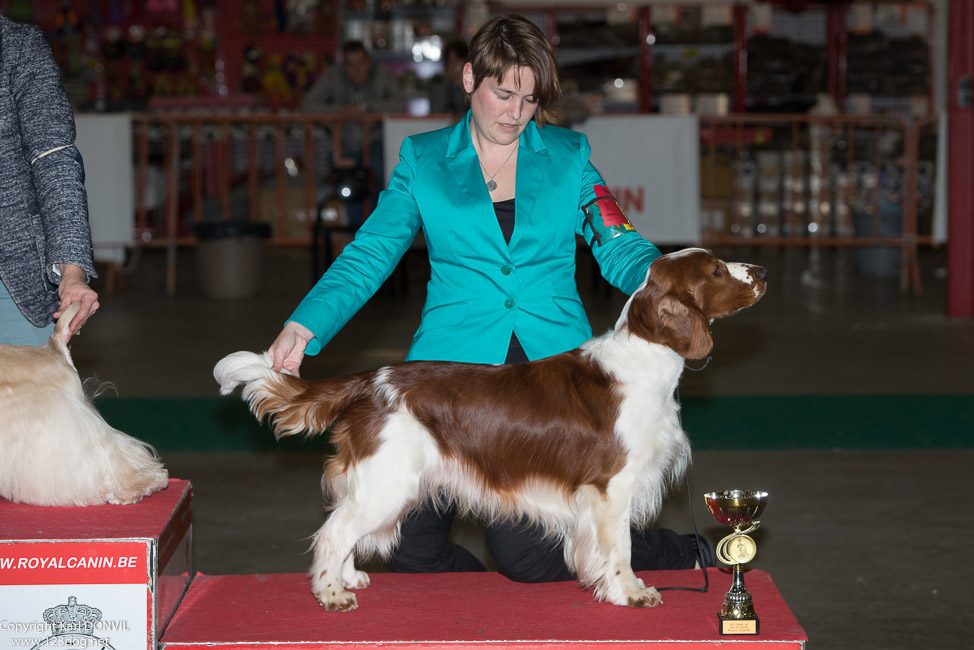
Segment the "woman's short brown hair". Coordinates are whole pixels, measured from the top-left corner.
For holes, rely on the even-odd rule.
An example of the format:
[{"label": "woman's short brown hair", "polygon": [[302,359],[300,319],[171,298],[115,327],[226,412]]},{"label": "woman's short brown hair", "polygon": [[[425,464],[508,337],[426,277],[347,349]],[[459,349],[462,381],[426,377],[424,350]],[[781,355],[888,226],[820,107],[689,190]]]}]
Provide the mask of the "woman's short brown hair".
[{"label": "woman's short brown hair", "polygon": [[475,90],[485,78],[495,78],[499,82],[503,80],[505,74],[511,67],[531,69],[535,77],[534,97],[538,105],[534,119],[540,127],[553,121],[555,105],[561,97],[561,89],[551,45],[540,28],[523,16],[512,14],[497,17],[484,24],[472,39],[469,48],[469,58],[472,68]]}]

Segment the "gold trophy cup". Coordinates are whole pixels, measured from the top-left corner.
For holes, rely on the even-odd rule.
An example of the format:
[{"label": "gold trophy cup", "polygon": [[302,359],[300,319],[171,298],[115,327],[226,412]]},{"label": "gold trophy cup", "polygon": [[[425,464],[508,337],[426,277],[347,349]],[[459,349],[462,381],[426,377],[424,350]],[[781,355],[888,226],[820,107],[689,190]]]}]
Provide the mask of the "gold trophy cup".
[{"label": "gold trophy cup", "polygon": [[721,540],[716,549],[718,560],[733,567],[733,579],[731,589],[727,592],[718,618],[721,635],[756,635],[759,631],[759,620],[755,612],[751,595],[746,589],[743,578],[743,565],[753,560],[756,554],[756,542],[748,535],[761,525],[757,518],[763,511],[767,503],[768,493],[763,491],[737,490],[726,490],[704,494],[706,505],[716,520],[734,529],[733,533]]}]

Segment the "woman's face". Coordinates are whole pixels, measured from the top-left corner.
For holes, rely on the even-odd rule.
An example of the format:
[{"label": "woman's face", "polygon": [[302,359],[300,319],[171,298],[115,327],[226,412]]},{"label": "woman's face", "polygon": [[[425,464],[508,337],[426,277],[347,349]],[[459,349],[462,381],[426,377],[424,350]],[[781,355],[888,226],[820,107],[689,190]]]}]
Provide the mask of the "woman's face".
[{"label": "woman's face", "polygon": [[535,78],[533,71],[529,68],[508,68],[501,83],[492,77],[484,78],[479,87],[474,90],[474,77],[471,64],[467,62],[463,70],[463,82],[465,91],[471,94],[471,103],[473,127],[477,132],[479,137],[501,145],[508,145],[517,140],[533,117],[538,105],[534,96]]}]

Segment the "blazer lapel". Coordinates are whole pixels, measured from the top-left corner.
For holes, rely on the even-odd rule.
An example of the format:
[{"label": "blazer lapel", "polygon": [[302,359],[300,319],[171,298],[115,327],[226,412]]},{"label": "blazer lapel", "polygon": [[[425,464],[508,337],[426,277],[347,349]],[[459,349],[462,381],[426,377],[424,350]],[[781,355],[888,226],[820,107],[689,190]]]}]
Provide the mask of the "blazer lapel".
[{"label": "blazer lapel", "polygon": [[496,232],[497,236],[503,241],[491,200],[484,184],[476,152],[470,137],[470,111],[465,118],[457,124],[450,135],[446,157],[446,165],[453,180],[461,190],[466,201],[489,232]]},{"label": "blazer lapel", "polygon": [[534,217],[538,196],[544,192],[544,180],[547,176],[548,156],[537,125],[532,121],[521,135],[520,149],[518,156],[516,190],[516,204],[515,226],[510,244],[511,248],[517,243],[525,229],[531,226]]}]

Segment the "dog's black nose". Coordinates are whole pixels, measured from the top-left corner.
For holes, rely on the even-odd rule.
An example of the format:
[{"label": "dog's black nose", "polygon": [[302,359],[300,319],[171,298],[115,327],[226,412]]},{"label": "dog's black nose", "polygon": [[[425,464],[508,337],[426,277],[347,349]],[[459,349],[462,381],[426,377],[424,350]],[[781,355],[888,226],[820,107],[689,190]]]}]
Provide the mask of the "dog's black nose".
[{"label": "dog's black nose", "polygon": [[757,278],[762,281],[766,281],[768,274],[766,267],[757,267],[753,270]]}]

